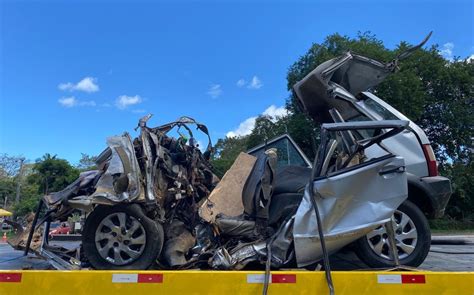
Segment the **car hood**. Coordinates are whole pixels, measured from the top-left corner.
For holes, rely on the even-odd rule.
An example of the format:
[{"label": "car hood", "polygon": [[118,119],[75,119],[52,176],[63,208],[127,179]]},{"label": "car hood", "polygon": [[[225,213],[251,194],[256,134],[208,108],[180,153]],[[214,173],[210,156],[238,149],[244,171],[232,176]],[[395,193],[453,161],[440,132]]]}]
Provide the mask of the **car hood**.
[{"label": "car hood", "polygon": [[304,111],[315,120],[319,122],[327,122],[331,121],[328,111],[333,108],[335,108],[342,113],[347,113],[349,109],[354,109],[354,102],[358,102],[356,98],[361,92],[367,91],[381,83],[386,77],[397,70],[399,61],[409,56],[413,52],[425,44],[431,35],[431,32],[421,43],[408,49],[400,54],[392,61],[385,63],[360,55],[351,52],[347,52],[341,56],[334,58],[323,63],[318,66],[300,81],[296,83],[293,87],[298,100]]}]

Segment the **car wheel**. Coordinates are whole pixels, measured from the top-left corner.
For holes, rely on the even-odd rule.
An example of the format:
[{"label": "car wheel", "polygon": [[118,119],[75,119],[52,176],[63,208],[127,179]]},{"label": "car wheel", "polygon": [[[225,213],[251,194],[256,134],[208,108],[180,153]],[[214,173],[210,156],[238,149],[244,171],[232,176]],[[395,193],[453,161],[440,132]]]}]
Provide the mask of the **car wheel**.
[{"label": "car wheel", "polygon": [[84,254],[94,268],[99,269],[147,269],[155,260],[159,255],[163,246],[164,236],[162,226],[149,218],[145,215],[141,207],[137,204],[132,204],[122,205],[112,206],[98,206],[90,213],[85,222],[84,229],[82,237],[83,241]]},{"label": "car wheel", "polygon": [[[417,267],[423,262],[428,254],[431,243],[431,233],[427,219],[418,207],[409,201],[404,201],[394,213],[394,218],[395,222],[394,227],[396,244],[401,265]],[[393,267],[393,259],[391,259],[391,250],[389,244],[388,236],[384,226],[379,226],[370,233],[356,241],[356,253],[359,258],[370,267],[379,268]]]}]

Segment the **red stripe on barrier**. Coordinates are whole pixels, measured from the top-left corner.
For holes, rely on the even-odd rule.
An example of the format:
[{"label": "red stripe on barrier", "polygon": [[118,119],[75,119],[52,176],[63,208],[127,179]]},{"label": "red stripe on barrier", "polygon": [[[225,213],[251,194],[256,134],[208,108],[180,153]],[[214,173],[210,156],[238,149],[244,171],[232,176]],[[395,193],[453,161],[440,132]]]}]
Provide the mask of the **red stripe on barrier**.
[{"label": "red stripe on barrier", "polygon": [[21,282],[22,274],[20,273],[1,273],[0,276],[0,282]]},{"label": "red stripe on barrier", "polygon": [[138,283],[162,283],[163,281],[163,274],[138,274]]},{"label": "red stripe on barrier", "polygon": [[271,283],[296,283],[296,274],[272,274]]},{"label": "red stripe on barrier", "polygon": [[426,283],[425,276],[426,275],[414,274],[401,274],[402,284],[424,284]]}]

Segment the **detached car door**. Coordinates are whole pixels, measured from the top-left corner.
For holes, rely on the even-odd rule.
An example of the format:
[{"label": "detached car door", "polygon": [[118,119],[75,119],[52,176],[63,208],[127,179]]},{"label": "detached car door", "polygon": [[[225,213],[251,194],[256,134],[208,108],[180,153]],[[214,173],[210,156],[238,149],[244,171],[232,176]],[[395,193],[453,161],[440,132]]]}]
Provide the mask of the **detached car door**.
[{"label": "detached car door", "polygon": [[[333,252],[365,235],[377,227],[389,221],[395,210],[407,197],[407,182],[403,158],[394,155],[387,151],[385,155],[374,158],[367,158],[364,154],[364,150],[386,138],[401,132],[408,125],[408,121],[388,121],[323,124],[321,131],[321,146],[313,167],[313,176],[314,195],[311,195],[307,188],[295,216],[293,234],[297,262],[299,267],[307,266],[318,261],[322,258],[322,254],[315,211],[310,198],[314,198],[317,204],[321,218],[321,223],[328,251]],[[343,133],[366,129],[374,130],[375,137],[357,142],[347,150],[347,145],[343,145]],[[380,132],[383,128],[387,132]]]}]

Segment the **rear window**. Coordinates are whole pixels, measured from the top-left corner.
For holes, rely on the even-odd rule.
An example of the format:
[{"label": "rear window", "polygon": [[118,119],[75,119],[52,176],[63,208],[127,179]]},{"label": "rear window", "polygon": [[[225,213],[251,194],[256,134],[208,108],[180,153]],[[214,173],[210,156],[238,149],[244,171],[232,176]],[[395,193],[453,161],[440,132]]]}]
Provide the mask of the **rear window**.
[{"label": "rear window", "polygon": [[[366,98],[364,101],[366,107],[369,108],[380,116],[382,120],[401,120],[384,107],[375,101],[370,98]],[[353,132],[354,136],[358,139],[370,138],[374,136],[374,130],[358,130]],[[361,113],[357,114],[359,115],[346,119],[347,122],[366,121],[372,121],[374,120]]]},{"label": "rear window", "polygon": [[383,120],[399,120],[399,118],[398,118],[388,110],[386,108],[379,104],[375,101],[370,98],[366,98],[368,99],[364,100],[365,105],[370,108],[380,116],[381,116]]},{"label": "rear window", "polygon": [[277,167],[282,167],[290,165],[302,166],[303,167],[308,167],[308,165],[302,156],[293,144],[287,137],[283,137],[260,148],[248,153],[257,157],[265,151],[271,148],[276,148],[277,150],[278,160]]}]

